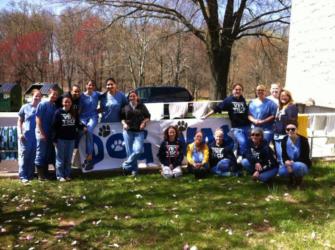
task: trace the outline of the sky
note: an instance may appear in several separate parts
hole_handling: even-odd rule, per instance
[[[0,0],[0,11],[4,9],[11,9],[11,3],[17,4],[23,1],[25,1],[30,4],[34,4],[43,6],[44,7],[53,11],[54,13],[59,14],[62,9],[63,6],[64,8],[64,4],[50,4],[51,1],[41,0]],[[48,4],[45,3],[47,2]]]

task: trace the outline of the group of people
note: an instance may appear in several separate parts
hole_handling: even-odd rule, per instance
[[[101,116],[100,122],[108,123],[113,122],[121,122],[124,130],[123,135],[126,150],[127,154],[127,158],[122,166],[125,174],[129,174],[136,175],[138,171],[137,161],[142,151],[144,140],[144,129],[150,118],[150,114],[145,105],[141,103],[135,91],[129,91],[127,98],[124,93],[118,90],[116,80],[110,77],[106,81],[106,91],[103,93],[96,91],[96,81],[90,80],[86,85],[83,93],[78,85],[72,85],[70,92],[64,94],[60,97],[57,89],[50,89],[47,101],[41,101],[42,95],[40,91],[36,89],[32,93],[32,101],[22,106],[18,114],[19,162],[19,176],[22,182],[26,183],[33,178],[36,166],[38,177],[41,181],[50,178],[48,168],[49,164],[54,165],[56,170],[56,176],[59,181],[64,181],[71,180],[71,165],[74,148],[78,147],[79,139],[83,136],[85,137],[86,153],[85,159],[82,165],[82,169],[89,170],[93,169],[94,163],[93,153],[94,149],[93,132],[99,121],[99,112]]]
[[[256,98],[247,103],[243,95],[243,86],[238,83],[232,86],[232,95],[228,96],[203,118],[205,119],[214,113],[227,111],[231,122],[231,134],[234,140],[234,146],[226,145],[223,132],[220,128],[215,131],[215,140],[209,146],[205,143],[201,131],[196,132],[193,143],[186,145],[179,139],[179,130],[173,126],[168,127],[164,132],[164,139],[159,148],[158,157],[162,166],[162,175],[167,178],[182,176],[182,164],[185,151],[188,169],[197,178],[203,178],[210,172],[222,176],[241,175],[241,165],[254,179],[264,182],[270,182],[277,174],[289,177],[290,182],[299,185],[311,164],[309,157],[309,148],[307,139],[297,134],[297,119],[298,111],[290,92],[286,90],[280,90],[278,85],[272,85],[272,96],[267,98],[265,94],[266,88],[262,84],[256,87]],[[82,167],[86,170],[91,170],[94,165],[93,150],[94,152],[93,132],[99,121],[98,113],[101,113],[101,122],[121,122],[123,129],[123,135],[127,158],[122,165],[124,174],[138,175],[137,161],[141,154],[144,142],[144,130],[150,119],[150,113],[144,104],[140,100],[135,90],[130,91],[127,96],[118,90],[116,81],[109,77],[106,81],[106,92],[102,93],[96,91],[96,83],[92,80],[87,83],[85,89],[82,94],[79,85],[73,85],[71,91],[59,97],[57,89],[50,89],[48,99],[41,102],[42,95],[39,90],[34,90],[32,101],[22,106],[18,114],[19,154],[19,175],[22,182],[27,182],[33,178],[36,166],[39,179],[44,181],[48,176],[48,164],[54,164],[56,169],[56,176],[59,181],[71,180],[71,161],[74,148],[78,146],[79,137],[85,136],[86,148],[86,156]],[[270,144],[274,145],[275,153],[271,148]]]

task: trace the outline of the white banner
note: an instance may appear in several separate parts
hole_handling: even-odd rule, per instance
[[[181,140],[183,140],[186,144],[192,142],[197,129],[203,132],[205,141],[209,143],[214,140],[214,133],[215,129],[220,128],[225,132],[225,139],[233,143],[232,139],[228,135],[230,127],[230,123],[229,119],[219,118],[212,118],[204,120],[194,119],[172,120],[151,121],[148,124],[145,131],[145,138],[143,152],[138,162],[139,167],[144,167],[159,166],[160,164],[157,155],[159,147],[163,139],[165,130],[169,125],[177,126],[182,133]],[[99,171],[120,168],[122,163],[126,158],[126,153],[123,141],[122,128],[120,123],[99,123],[94,132],[94,154],[93,159],[94,167],[91,171]],[[80,139],[79,150],[82,164],[86,156],[85,151],[85,135]]]

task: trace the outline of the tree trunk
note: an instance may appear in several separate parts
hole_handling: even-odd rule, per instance
[[[230,45],[225,45],[216,49],[211,50],[211,49],[208,50],[208,54],[210,62],[211,70],[213,77],[213,82],[211,91],[210,96],[211,100],[220,100],[224,99],[227,95],[227,88],[228,82],[229,68],[232,50],[232,44],[228,44]]]

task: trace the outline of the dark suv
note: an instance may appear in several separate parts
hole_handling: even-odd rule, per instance
[[[189,102],[193,101],[193,97],[187,89],[183,87],[165,86],[154,87],[153,86],[149,86],[145,87],[140,87],[135,90],[143,103],[154,103],[163,102],[167,103],[172,102]],[[169,109],[168,104],[164,104],[164,118],[167,119],[169,118]],[[189,103],[188,112],[192,112],[193,111],[193,107],[192,103]]]
[[[193,100],[192,96],[187,89],[186,89],[182,87],[165,86],[161,87],[140,87],[136,89],[136,91],[140,98],[142,102],[146,103],[165,102],[188,102]]]

